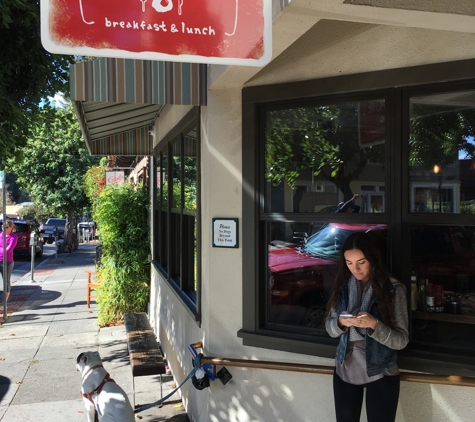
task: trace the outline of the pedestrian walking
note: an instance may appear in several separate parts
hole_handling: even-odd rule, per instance
[[[377,248],[368,233],[354,233],[347,238],[342,247],[340,263],[332,295],[328,303],[326,329],[331,337],[340,338],[337,350],[333,382],[336,417],[337,422],[359,422],[364,394],[366,388],[366,411],[369,422],[390,422],[395,420],[399,396],[400,384],[399,370],[397,364],[397,350],[403,349],[408,343],[408,320],[405,287],[389,275]]]
[[[6,281],[6,291],[4,291],[7,302],[10,295],[11,287],[11,277],[14,266],[13,252],[18,240],[17,236],[14,232],[15,227],[13,221],[7,219],[3,225],[6,236],[6,251],[7,265],[6,272],[4,272],[3,265],[3,258],[4,246],[3,241],[4,237],[3,232],[4,231],[0,232],[0,271],[2,275]]]

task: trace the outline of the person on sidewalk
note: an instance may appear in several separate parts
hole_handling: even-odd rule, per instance
[[[354,233],[347,238],[342,247],[340,263],[332,295],[328,303],[326,330],[331,337],[340,339],[337,349],[333,382],[336,418],[337,422],[359,422],[364,394],[366,388],[366,410],[368,422],[395,421],[400,389],[400,380],[397,362],[397,351],[402,349],[408,344],[408,319],[405,287],[390,275],[383,262],[378,249],[368,233]]]
[[[3,262],[3,253],[4,249],[3,242],[3,230],[0,234],[0,270],[2,277],[6,277],[6,292],[3,293],[6,295],[7,302],[10,295],[11,287],[11,276],[14,266],[13,252],[18,240],[17,236],[14,232],[15,227],[13,221],[7,219],[3,225],[3,227],[6,233],[6,249],[7,265],[6,276],[4,275]]]

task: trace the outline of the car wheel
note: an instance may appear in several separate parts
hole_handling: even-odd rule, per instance
[[[322,304],[317,304],[310,307],[306,309],[304,320],[304,325],[310,328],[319,328],[323,325],[325,318],[326,310],[326,306]]]

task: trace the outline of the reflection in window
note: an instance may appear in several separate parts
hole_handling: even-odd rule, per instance
[[[454,348],[472,353],[475,346],[475,227],[459,226],[431,226],[424,225],[411,227],[412,264],[416,280],[411,299],[412,311],[412,341],[427,344],[443,348]]]
[[[316,222],[300,223],[289,223],[275,222],[269,224],[269,231],[271,238],[268,244],[268,284],[267,323],[291,325],[303,331],[309,330],[320,335],[326,336],[324,328],[324,318],[327,301],[331,294],[332,288],[336,275],[341,252],[341,248],[346,238],[354,232],[366,232],[373,236],[384,257],[386,249],[386,224],[351,224],[335,223],[325,224]]]
[[[356,201],[361,213],[384,213],[385,177],[384,169],[385,155],[386,113],[384,100],[375,100],[292,108],[268,111],[266,115],[266,153],[265,158],[266,174],[266,208],[267,212],[328,213],[335,212],[338,204],[346,201],[356,194],[361,195]]]
[[[410,212],[439,213],[475,213],[475,144],[473,136],[475,128],[475,91],[462,91],[416,97],[410,99],[409,177],[410,189]]]
[[[156,258],[159,263],[166,272],[168,265],[168,184],[168,158],[167,151],[163,151],[157,159],[156,175],[157,187],[157,222],[156,227],[158,227],[155,237],[157,239]]]
[[[198,187],[198,142],[195,129],[182,133],[163,149],[157,162],[157,214],[158,228],[156,250],[157,261],[175,287],[184,293],[192,306],[196,306],[196,292],[198,288],[198,220],[197,209]],[[171,151],[171,157],[167,154]]]

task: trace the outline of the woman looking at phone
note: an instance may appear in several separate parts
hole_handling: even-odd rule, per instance
[[[370,235],[366,233],[354,233],[345,240],[342,248],[341,257],[332,295],[328,303],[326,329],[331,337],[340,338],[337,350],[333,381],[336,418],[338,422],[359,422],[365,388],[366,390],[366,410],[368,422],[389,422],[395,420],[400,388],[399,370],[397,364],[397,351],[402,349],[408,344],[408,320],[405,287],[390,276]],[[350,313],[354,317],[344,317]]]

